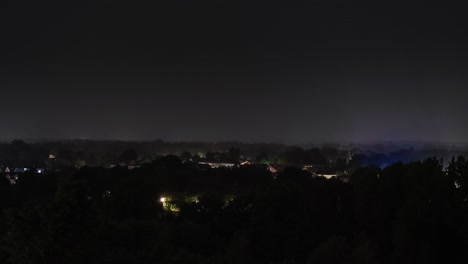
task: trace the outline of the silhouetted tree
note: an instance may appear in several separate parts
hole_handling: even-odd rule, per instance
[[[128,164],[137,160],[138,159],[138,155],[135,149],[126,149],[119,157],[119,162]]]

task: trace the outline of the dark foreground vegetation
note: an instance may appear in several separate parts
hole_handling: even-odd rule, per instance
[[[309,172],[295,168],[287,168],[275,176],[262,166],[252,165],[235,168],[203,169],[190,162],[183,163],[177,156],[165,156],[133,170],[119,167],[111,168],[88,167],[63,169],[44,174],[25,172],[14,185],[4,177],[0,177],[0,203],[2,210],[0,217],[0,263],[258,263],[467,263],[468,257],[468,163],[464,157],[454,159],[446,169],[440,160],[432,159],[405,164],[396,163],[385,168],[369,167],[358,169],[346,181],[312,176]]]

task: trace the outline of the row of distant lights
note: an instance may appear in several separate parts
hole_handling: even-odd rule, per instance
[[[35,172],[39,174],[40,174],[44,173],[44,169],[36,169]],[[31,170],[28,168],[21,168],[21,171],[18,172],[26,172]],[[5,171],[5,173],[9,173],[11,172],[9,168],[8,167]]]

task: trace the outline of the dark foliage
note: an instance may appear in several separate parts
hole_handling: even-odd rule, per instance
[[[309,172],[291,167],[275,176],[261,166],[248,166],[202,170],[188,161],[182,162],[177,156],[164,156],[137,169],[88,167],[66,169],[46,174],[24,173],[15,186],[4,180],[0,181],[0,202],[2,209],[0,216],[0,262],[7,263],[264,263],[467,263],[468,255],[464,249],[468,244],[468,161],[463,157],[453,159],[447,168],[437,158],[405,164],[396,163],[382,169],[374,166],[357,168],[347,183],[340,180],[313,177]],[[237,150],[231,149],[232,158],[238,158]],[[306,156],[315,155],[310,150]]]

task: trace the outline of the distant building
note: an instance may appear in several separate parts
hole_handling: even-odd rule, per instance
[[[229,163],[215,162],[214,162],[199,162],[200,165],[208,165],[212,168],[232,168],[237,164],[233,163]]]
[[[335,174],[316,174],[316,176],[323,177],[327,179],[335,178],[339,175]]]
[[[14,173],[23,173],[29,171],[29,168],[15,168],[14,171]]]
[[[270,165],[271,166],[266,167],[268,168],[266,169],[272,173],[277,173],[278,171],[276,168]]]

